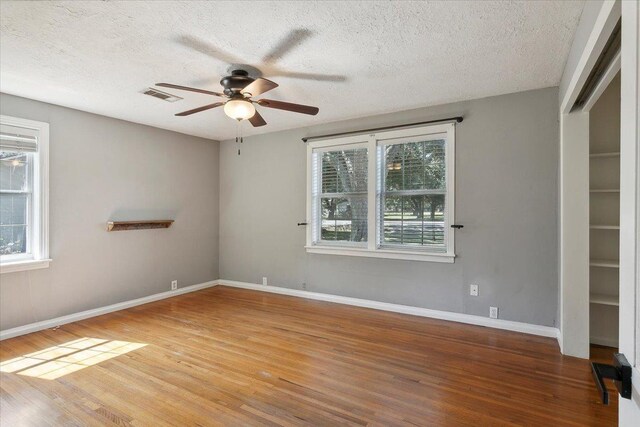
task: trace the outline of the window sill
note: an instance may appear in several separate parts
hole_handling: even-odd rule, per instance
[[[307,253],[366,257],[416,261],[447,263],[454,263],[455,258],[455,254],[441,253],[429,253],[412,251],[380,249],[373,251],[362,248],[350,248],[319,246],[305,246]]]
[[[52,260],[50,259],[44,259],[40,260],[29,260],[8,262],[0,264],[0,274],[39,269],[48,268],[49,264]]]

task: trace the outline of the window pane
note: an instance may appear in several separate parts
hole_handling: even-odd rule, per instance
[[[384,176],[384,183],[380,196],[381,221],[379,241],[381,245],[419,247],[440,251],[445,250],[445,230],[444,217],[446,184],[445,139],[435,139],[404,143],[384,145],[384,160],[381,172]],[[434,191],[442,194],[423,194]]]
[[[390,145],[385,147],[386,166],[385,169],[385,187],[387,191],[399,190],[403,190],[403,173],[402,169],[403,157],[403,144],[397,144],[395,145]]]
[[[17,191],[28,191],[28,162],[31,157],[31,154],[27,153],[0,151],[0,191],[4,190]]]
[[[321,239],[331,241],[360,242],[367,242],[367,200],[366,196],[350,196],[342,198],[321,198]]]
[[[428,141],[424,142],[424,167],[425,179],[424,177],[425,188],[430,189],[446,189],[446,174],[445,151],[445,140],[437,140],[435,141]]]
[[[319,186],[320,194],[316,195],[320,210],[320,217],[315,222],[319,235],[316,239],[327,241],[352,242],[356,243],[368,241],[367,207],[368,157],[368,148],[356,148],[358,149],[336,150],[319,153],[321,161],[320,180]]]
[[[403,189],[407,190],[416,189],[424,189],[425,185],[424,178],[425,174],[424,159],[424,143],[419,142],[417,143],[403,144],[403,182],[404,184]]]
[[[445,195],[429,195],[424,196],[423,209],[423,244],[428,245],[444,245],[444,228],[445,226],[444,221],[445,199]]]
[[[26,253],[26,226],[22,226],[0,225],[0,255],[17,254]]]
[[[367,148],[360,149],[331,151],[322,153],[322,174],[321,193],[342,193],[367,192]]]
[[[409,190],[444,189],[446,184],[445,165],[445,140],[433,140],[391,145],[385,146],[385,191]]]
[[[418,196],[386,196],[384,200],[383,233],[382,243],[418,246],[444,246],[444,213],[445,199],[444,195],[420,195]]]
[[[26,237],[28,198],[27,194],[0,193],[0,255],[26,253]]]
[[[402,222],[403,214],[402,197],[385,197],[384,220],[383,226],[384,236],[384,242],[388,243],[401,244],[402,242]]]
[[[0,193],[0,225],[26,225],[27,221],[27,202],[28,194],[22,194]]]

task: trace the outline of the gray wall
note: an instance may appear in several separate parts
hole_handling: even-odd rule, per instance
[[[12,273],[0,275],[0,330],[170,290],[170,280],[177,279],[180,287],[218,279],[219,142],[189,136],[4,94],[0,94],[0,114],[48,122],[50,125],[50,255],[53,261],[48,269]],[[106,232],[106,222],[111,219],[159,219],[167,217],[175,219],[174,225],[166,230]]]
[[[234,142],[222,142],[220,150],[220,276],[224,279],[259,283],[265,275],[271,285],[334,294],[484,316],[488,316],[489,306],[499,306],[500,318],[548,326],[556,325],[558,296],[557,255],[557,179],[559,132],[558,125],[558,88],[549,88],[330,124],[245,138],[240,157]],[[466,226],[456,234],[456,263],[448,264],[312,254],[305,253],[305,229],[295,224],[305,220],[306,147],[299,139],[304,136],[413,122],[464,114],[464,122],[457,126],[456,157],[456,222]],[[468,296],[468,286],[472,283],[480,284],[480,297]]]

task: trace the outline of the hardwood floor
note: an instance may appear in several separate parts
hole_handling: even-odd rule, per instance
[[[617,395],[613,393],[611,406],[600,405],[587,361],[561,356],[555,340],[487,328],[220,286],[0,342],[0,423],[4,426],[87,425],[185,426],[234,425],[453,425],[603,426],[617,424]],[[595,349],[599,357],[609,361],[607,350]]]

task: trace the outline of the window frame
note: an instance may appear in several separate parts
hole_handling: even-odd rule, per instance
[[[392,129],[374,133],[311,141],[307,142],[307,218],[306,253],[341,255],[435,262],[453,263],[455,259],[455,242],[453,228],[455,213],[455,123],[443,123],[430,125]],[[381,245],[380,238],[380,228],[383,220],[379,217],[380,208],[379,191],[382,179],[378,164],[381,146],[388,145],[390,140],[402,140],[407,141],[415,137],[438,139],[445,139],[445,190],[444,235],[445,251],[435,251],[431,248],[421,248],[417,246]],[[358,246],[348,244],[314,240],[319,231],[317,222],[320,217],[314,210],[314,186],[315,180],[313,162],[314,152],[353,148],[354,144],[368,147],[368,187],[367,244]]]
[[[30,204],[27,214],[28,229],[27,254],[0,255],[0,274],[43,268],[47,268],[50,262],[49,255],[49,123],[1,115],[0,116],[0,124],[23,128],[36,132],[38,148],[36,152],[31,153],[31,191]]]

